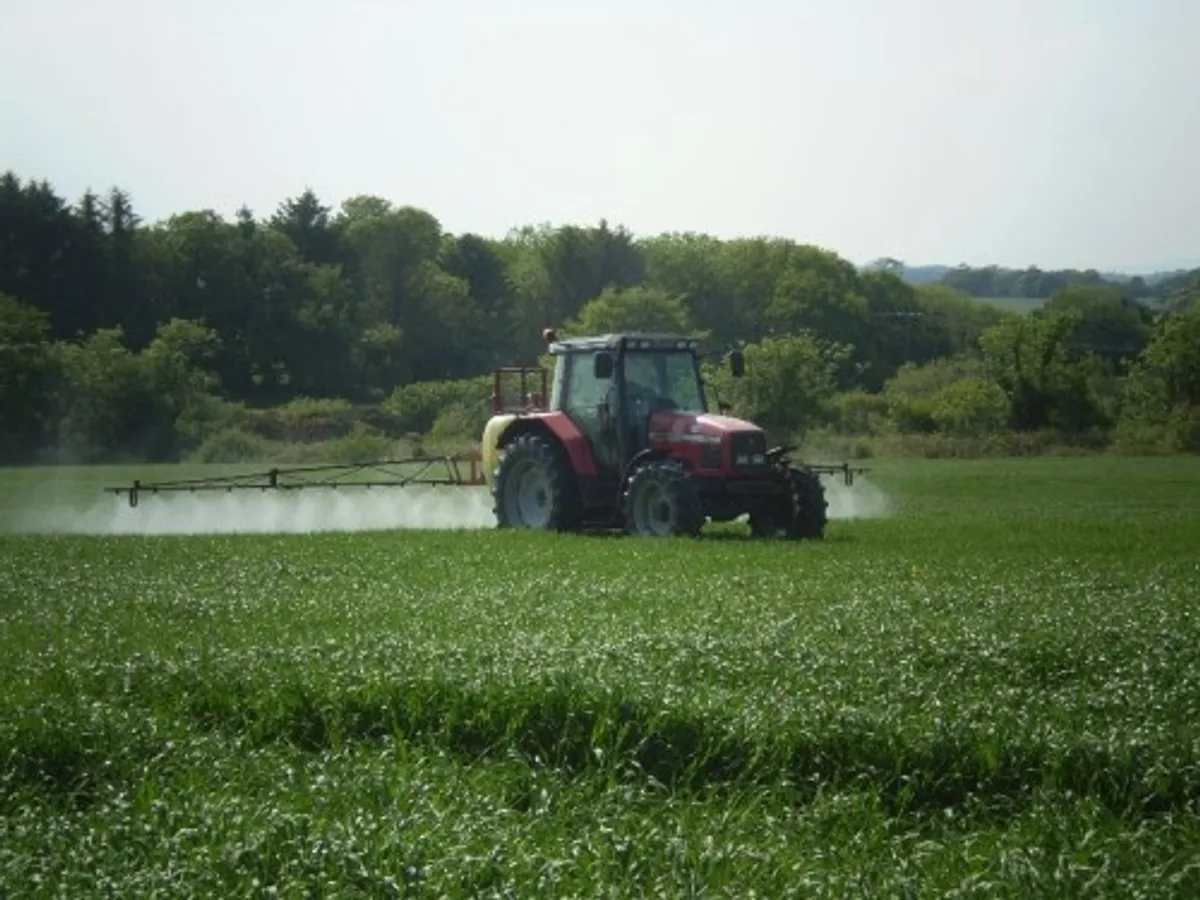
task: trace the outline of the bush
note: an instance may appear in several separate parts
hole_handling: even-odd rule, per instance
[[[1121,451],[1151,454],[1193,453],[1200,452],[1200,407],[1178,407],[1166,414],[1165,420],[1159,420],[1132,413],[1120,420],[1114,434],[1114,446]]]
[[[354,425],[354,409],[348,401],[338,398],[320,398],[298,397],[272,411],[282,430],[281,439],[291,442],[311,442],[329,439],[346,435]]]
[[[935,360],[925,365],[906,364],[885,384],[882,392],[886,402],[888,419],[893,427],[901,433],[932,433],[938,430],[938,422],[934,414],[940,394],[964,379],[981,379],[986,378],[982,361],[971,357],[960,356]]]
[[[1098,431],[1082,432],[1069,440],[1053,428],[1024,432],[1002,431],[986,435],[966,436],[940,433],[920,434],[897,434],[869,439],[872,450],[876,456],[897,458],[912,457],[931,459],[965,459],[1053,455],[1058,456],[1083,455],[1103,451],[1107,446],[1105,433]]]
[[[801,457],[810,460],[830,460],[836,462],[847,460],[862,460],[870,458],[874,455],[873,440],[867,436],[845,435],[828,428],[820,428],[807,431],[801,449]]]
[[[484,376],[470,379],[415,383],[399,387],[383,402],[383,408],[394,418],[398,433],[428,433],[440,416],[453,407],[462,407],[468,415],[485,422],[491,410],[492,379]]]
[[[999,385],[988,379],[977,377],[966,377],[946,386],[930,400],[929,414],[935,426],[940,432],[961,437],[971,437],[997,433],[1004,428],[1009,415],[1010,405],[1006,395]]]
[[[197,399],[181,412],[175,423],[175,429],[180,449],[184,454],[194,453],[210,438],[230,429],[246,432],[238,427],[244,413],[243,404],[231,402],[214,396],[204,396]]]
[[[343,437],[327,442],[324,455],[331,463],[348,464],[364,463],[385,459],[392,455],[393,443],[385,434],[360,423],[354,426],[350,433]]]
[[[475,444],[480,441],[483,430],[490,415],[490,410],[481,411],[477,408],[461,404],[455,404],[441,413],[435,421],[429,433],[434,442],[441,444],[456,443],[468,443]]]
[[[854,390],[834,396],[831,405],[835,428],[842,435],[853,435],[860,436],[878,433],[886,422],[888,410],[888,402],[885,397],[862,390]]]
[[[239,414],[238,423],[243,429],[269,440],[293,444],[305,444],[345,438],[361,425],[394,437],[402,433],[395,416],[379,406],[353,406],[345,400],[298,398],[279,407],[264,409],[244,410]]]
[[[237,428],[225,428],[211,435],[200,444],[193,456],[196,461],[204,463],[232,463],[265,461],[273,457],[274,443]]]
[[[774,439],[775,435],[800,434],[827,424],[834,395],[837,370],[849,359],[850,349],[843,345],[833,344],[807,331],[783,336],[769,336],[745,347],[746,370],[744,377],[734,379],[725,367],[705,366],[705,377],[714,392],[729,401],[739,415],[757,423]]]

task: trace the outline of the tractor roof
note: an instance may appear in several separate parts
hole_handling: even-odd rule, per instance
[[[621,332],[555,340],[550,343],[549,352],[555,354],[584,351],[605,350],[616,351],[622,349],[689,350],[695,351],[698,345],[697,339],[680,334],[653,332]]]

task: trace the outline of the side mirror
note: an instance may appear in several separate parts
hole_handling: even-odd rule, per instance
[[[730,368],[733,377],[738,378],[742,377],[744,373],[744,357],[743,352],[739,349],[735,349],[730,352],[729,362]]]
[[[594,356],[593,373],[595,378],[601,380],[606,380],[612,377],[614,368],[614,363],[612,355],[605,351],[601,351]]]

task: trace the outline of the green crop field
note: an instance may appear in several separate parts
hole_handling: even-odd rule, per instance
[[[97,487],[129,472],[0,472],[0,699],[0,896],[436,897],[623,896],[1200,897],[1200,459],[1078,459],[872,463],[871,481],[891,499],[886,517],[834,521],[822,544],[755,543],[730,526],[693,541],[432,530],[149,536],[21,533],[29,506],[88,505]],[[237,507],[180,506],[196,527],[222,528],[273,498],[251,494]],[[149,498],[119,517],[126,526],[164,500]],[[86,519],[102,529],[118,519],[113,511]]]

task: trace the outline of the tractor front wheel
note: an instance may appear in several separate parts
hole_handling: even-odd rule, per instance
[[[670,460],[651,460],[637,468],[628,480],[624,500],[625,529],[632,534],[652,536],[695,536],[702,529],[705,519],[698,487],[690,472],[680,463]]]
[[[783,476],[787,485],[786,496],[777,508],[752,515],[749,522],[751,534],[756,537],[777,537],[798,540],[822,540],[827,520],[827,503],[823,486],[817,474],[805,468],[790,465]]]
[[[574,529],[578,523],[579,510],[578,495],[573,472],[565,455],[553,442],[538,434],[527,433],[517,436],[505,449],[504,456],[496,471],[493,495],[495,513],[499,527],[566,531]]]

